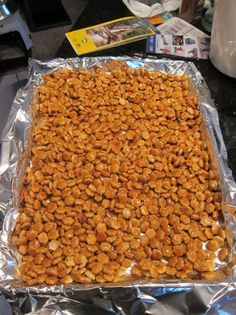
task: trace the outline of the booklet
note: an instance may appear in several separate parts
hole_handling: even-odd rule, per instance
[[[208,59],[209,53],[210,38],[197,38],[186,35],[187,36],[172,35],[160,34],[162,35],[157,35],[151,39],[147,44],[147,52],[160,54],[171,55],[188,58],[195,59]]]
[[[170,35],[178,35],[183,36],[188,35],[194,37],[203,37],[210,38],[210,36],[209,36],[181,18],[175,17],[173,17],[161,25],[157,27],[157,31],[158,33],[162,33]]]
[[[173,17],[166,22],[161,25],[157,27],[157,34],[148,38],[146,45],[146,51],[150,53],[173,55],[181,57],[197,59],[206,59],[209,57],[210,37],[195,27],[183,20],[177,17]]]
[[[155,34],[155,27],[145,19],[139,18],[133,16],[131,17],[127,17],[114,20],[93,26],[69,32],[65,34],[70,43],[77,54],[80,55],[95,51],[101,50],[125,44],[147,38],[147,37]]]

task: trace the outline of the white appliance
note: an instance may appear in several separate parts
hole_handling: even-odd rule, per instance
[[[215,9],[211,37],[210,55],[210,59],[213,64],[218,70],[231,77],[236,78],[236,0],[215,0]]]

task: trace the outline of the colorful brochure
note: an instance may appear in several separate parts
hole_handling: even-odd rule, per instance
[[[209,57],[210,37],[195,27],[183,20],[177,17],[173,17],[166,22],[156,28],[157,30],[157,34],[148,38],[146,45],[146,51],[150,53],[155,53],[159,54],[172,55],[180,57],[190,58],[197,59],[206,59]]]
[[[147,38],[147,37],[155,34],[155,27],[145,19],[139,18],[133,16],[131,17],[127,17],[114,20],[108,22],[85,28],[66,33],[66,36],[76,53],[79,55],[85,54],[91,52],[105,49],[125,44]]]
[[[188,36],[170,35],[160,34],[162,35],[157,35],[151,38],[147,44],[147,52],[160,54],[171,55],[193,59],[208,59],[209,54],[209,50],[210,38],[196,38]]]

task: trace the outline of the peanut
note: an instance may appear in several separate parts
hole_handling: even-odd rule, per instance
[[[91,71],[83,69],[71,70],[58,70],[45,76],[38,89],[39,97],[38,109],[32,129],[32,146],[30,152],[31,164],[25,168],[24,179],[19,198],[19,215],[12,238],[22,258],[19,268],[21,277],[29,285],[43,284],[52,285],[76,282],[84,284],[121,281],[125,268],[131,267],[132,276],[158,279],[168,277],[184,279],[194,276],[212,279],[215,268],[215,256],[225,264],[229,253],[226,243],[226,233],[221,221],[221,195],[218,176],[208,153],[201,130],[202,120],[197,98],[193,95],[188,77],[149,71],[145,69],[129,69],[125,64],[113,61],[105,66],[111,69],[107,72],[98,67]],[[37,266],[33,272],[28,266],[33,263]]]

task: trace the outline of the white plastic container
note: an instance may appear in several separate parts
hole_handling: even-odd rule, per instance
[[[213,64],[218,70],[231,77],[236,78],[236,0],[215,0],[215,11],[213,21],[212,31],[211,38],[210,55],[210,59]]]

